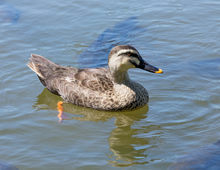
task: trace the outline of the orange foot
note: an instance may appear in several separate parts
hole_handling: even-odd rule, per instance
[[[57,108],[59,113],[57,117],[59,118],[59,121],[61,124],[62,120],[70,120],[68,116],[63,113],[64,110],[62,104],[63,106],[63,102],[61,101],[60,101],[57,103],[58,107]]]

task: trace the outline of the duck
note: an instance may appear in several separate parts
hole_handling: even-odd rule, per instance
[[[149,98],[147,90],[140,84],[130,79],[128,72],[129,69],[133,68],[137,68],[154,73],[163,73],[162,69],[156,67],[151,65],[145,61],[134,47],[129,45],[117,45],[110,51],[108,59],[108,68],[86,68],[82,69],[73,67],[59,65],[39,55],[31,54],[31,57],[27,65],[30,69],[36,73],[41,83],[52,93],[60,96],[68,103],[97,110],[110,111],[129,111],[140,108],[148,104]]]

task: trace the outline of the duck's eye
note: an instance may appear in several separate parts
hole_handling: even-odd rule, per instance
[[[133,53],[129,52],[124,53],[129,56],[133,56]]]

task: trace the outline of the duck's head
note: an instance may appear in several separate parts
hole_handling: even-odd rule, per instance
[[[153,66],[149,64],[145,61],[143,59],[137,50],[133,47],[129,45],[120,45],[115,47],[111,50],[111,51],[109,55],[108,63],[111,74],[116,78],[118,76],[120,76],[122,80],[124,75],[125,76],[124,79],[128,78],[127,71],[129,69],[134,68],[138,68],[154,73],[162,73],[164,72],[160,69]]]

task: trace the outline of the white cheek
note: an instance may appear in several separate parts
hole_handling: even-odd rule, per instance
[[[121,67],[125,70],[127,70],[131,68],[135,68],[136,67],[132,64],[131,64],[129,60],[131,59],[129,58],[125,57],[127,58],[123,58],[122,62],[122,66],[124,67]]]
[[[132,59],[138,66],[140,64],[140,60],[136,58],[131,57],[133,58]]]
[[[136,68],[134,65],[129,62],[126,64],[126,68],[127,70],[131,68]]]
[[[122,66],[123,65],[127,65],[129,62],[129,58],[125,57],[123,57],[121,61]]]

